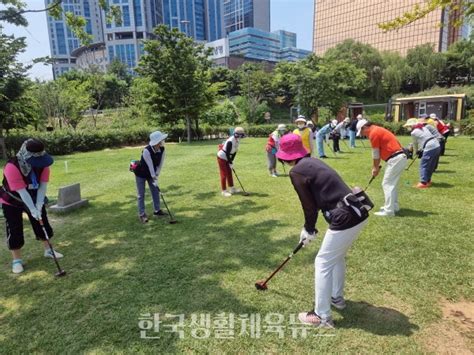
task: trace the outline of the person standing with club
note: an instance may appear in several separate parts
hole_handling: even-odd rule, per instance
[[[358,119],[357,118],[353,118],[350,122],[348,130],[349,130],[349,134],[350,148],[355,148],[356,146],[356,136]]]
[[[3,182],[0,191],[0,200],[6,222],[6,243],[12,254],[12,272],[16,274],[24,272],[24,266],[21,256],[21,249],[24,244],[23,215],[24,211],[27,215],[37,240],[43,241],[44,249],[44,257],[61,259],[63,255],[56,251],[52,251],[45,237],[43,225],[50,239],[53,235],[53,230],[48,220],[46,209],[44,205],[50,174],[50,167],[54,161],[52,157],[46,153],[43,143],[36,139],[28,139],[22,145],[16,156],[7,162],[3,171]]]
[[[407,164],[407,157],[401,145],[394,134],[385,128],[374,125],[365,119],[360,119],[357,124],[357,136],[365,136],[369,138],[372,148],[372,156],[373,160],[372,171],[372,176],[376,177],[379,174],[381,167],[380,163],[383,159],[386,163],[386,167],[382,183],[385,201],[383,206],[379,212],[375,212],[374,215],[386,217],[393,216],[400,210],[398,199],[398,183],[403,172]]]
[[[135,173],[139,219],[143,223],[148,223],[148,217],[145,211],[145,184],[148,183],[152,198],[154,209],[153,216],[162,217],[167,216],[167,213],[160,208],[160,191],[158,185],[158,177],[164,164],[165,156],[165,148],[164,143],[168,135],[159,131],[156,131],[150,134],[150,140],[148,145],[143,149],[140,162],[133,172]]]
[[[299,319],[302,323],[320,327],[334,328],[331,314],[331,305],[338,309],[344,309],[346,305],[344,298],[345,266],[345,258],[349,249],[363,228],[367,224],[368,212],[371,208],[372,204],[365,193],[359,188],[352,190],[346,185],[336,171],[318,159],[306,157],[306,151],[299,136],[293,134],[289,134],[282,137],[277,157],[292,167],[289,174],[293,185],[300,200],[304,215],[304,226],[300,234],[300,241],[306,246],[315,238],[317,233],[316,224],[319,212],[321,211],[329,226],[315,260],[315,307],[313,311],[299,313]]]
[[[233,194],[240,192],[234,186],[232,171],[233,167],[233,162],[239,149],[240,139],[245,137],[245,133],[243,127],[236,127],[233,133],[224,143],[219,145],[219,150],[217,154],[217,160],[219,168],[220,175],[221,189],[221,195],[225,197],[229,197]],[[229,187],[229,190],[227,190],[226,182]]]
[[[287,132],[287,128],[285,124],[279,124],[276,130],[271,133],[268,139],[266,146],[267,157],[268,163],[268,167],[270,174],[270,176],[275,177],[279,177],[276,169],[277,160],[275,155],[278,149],[279,145],[280,138]]]
[[[332,123],[329,123],[325,125],[319,130],[318,131],[316,135],[316,139],[318,154],[320,159],[328,158],[325,154],[324,150],[324,146],[323,144],[326,139],[326,136],[332,131],[333,127]]]
[[[314,149],[313,132],[311,128],[307,127],[307,122],[304,115],[299,115],[295,122],[298,128],[293,131],[293,133],[298,135],[301,136],[303,144],[305,148],[310,156],[312,155]]]
[[[442,135],[444,139],[440,140],[440,144],[441,148],[440,153],[441,156],[444,156],[445,152],[445,149],[448,137],[450,136],[450,127],[449,125],[444,123],[441,119],[436,116],[436,114],[430,114],[430,115],[436,123],[436,127],[439,133]]]
[[[432,175],[436,167],[441,149],[437,137],[433,135],[423,123],[419,123],[417,119],[409,119],[404,126],[411,131],[411,135],[413,140],[413,149],[421,160],[420,163],[420,182],[414,187],[421,189],[429,188],[431,185],[431,181]]]
[[[334,128],[331,132],[331,136],[333,140],[333,151],[337,153],[337,152],[341,152],[339,143],[343,133],[345,121],[344,120],[338,123],[336,119],[335,119],[333,120],[332,121],[332,125]]]

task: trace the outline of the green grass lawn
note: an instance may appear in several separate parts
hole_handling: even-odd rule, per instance
[[[35,241],[30,228],[26,229],[26,244],[24,248],[25,272],[19,276],[11,273],[9,252],[4,246],[0,252],[0,353],[51,352],[143,352],[152,353],[189,352],[236,353],[259,352],[364,352],[379,353],[436,351],[430,345],[437,339],[443,339],[438,329],[457,329],[456,324],[442,318],[442,302],[473,301],[473,251],[474,141],[460,137],[448,140],[446,156],[442,158],[431,189],[418,191],[412,187],[418,176],[418,161],[401,179],[399,216],[387,219],[371,216],[368,225],[349,252],[346,286],[347,310],[333,312],[337,329],[330,331],[308,330],[306,337],[292,337],[291,315],[311,309],[314,301],[314,258],[327,226],[322,217],[318,220],[319,238],[301,252],[270,282],[268,292],[257,292],[254,287],[255,281],[266,277],[297,244],[303,221],[300,203],[288,177],[271,178],[266,174],[265,139],[244,139],[235,163],[235,169],[250,196],[221,197],[216,159],[217,142],[167,145],[168,156],[159,182],[167,201],[179,224],[171,225],[164,219],[153,219],[146,225],[140,224],[137,217],[134,177],[128,170],[129,160],[139,158],[141,148],[118,149],[56,157],[48,195],[55,199],[58,187],[77,182],[81,183],[82,195],[90,200],[90,206],[65,216],[51,215],[57,249],[66,255],[60,262],[69,274],[63,279],[54,279],[54,262],[43,258],[40,243]],[[370,177],[371,151],[360,147],[351,152],[341,143],[344,154],[326,161],[351,185],[365,186]],[[139,318],[146,313],[159,313],[163,322],[159,332],[148,331],[147,336],[159,336],[159,340],[140,338]],[[220,339],[214,323],[222,313],[235,315],[234,336],[229,339]],[[378,208],[384,200],[378,177],[370,187],[369,194]],[[244,315],[261,318],[261,337],[251,335]],[[200,329],[193,316],[209,315],[211,322],[209,337]],[[164,314],[184,315],[184,337],[169,331],[180,322]],[[277,320],[280,313],[283,336],[270,331],[268,320]],[[472,345],[472,338],[460,329],[468,347]],[[149,193],[147,199],[148,213],[152,212]],[[406,144],[410,137],[400,137]]]

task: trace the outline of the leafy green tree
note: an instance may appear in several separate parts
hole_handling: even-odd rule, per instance
[[[239,68],[240,78],[240,92],[247,100],[248,113],[245,117],[249,123],[255,123],[261,119],[257,114],[257,109],[263,101],[271,99],[273,95],[272,86],[272,74],[263,70],[263,66],[255,64],[246,63]]]
[[[442,53],[435,53],[431,44],[423,44],[407,51],[406,62],[408,68],[407,77],[411,84],[413,91],[422,91],[434,85],[444,69],[446,63],[446,59]]]
[[[158,95],[158,84],[154,82],[148,77],[137,77],[133,79],[130,89],[130,93],[126,101],[126,104],[129,115],[137,120],[140,120],[146,122],[160,122],[160,117],[157,102],[160,102],[156,96]]]
[[[452,86],[454,84],[470,84],[474,77],[474,40],[463,40],[453,43],[445,54],[446,60],[446,65],[443,73],[443,77],[448,86]]]
[[[295,80],[292,84],[292,89],[296,96],[296,101],[300,107],[302,113],[308,117],[313,117],[317,122],[318,116],[318,109],[321,107],[327,107],[334,115],[350,100],[354,93],[362,88],[366,79],[366,75],[363,69],[358,68],[351,63],[341,60],[334,60],[322,59],[313,55],[299,62],[295,72]]]
[[[211,75],[210,79],[211,83],[219,85],[218,94],[229,98],[230,97],[236,96],[241,94],[240,90],[241,78],[239,73],[237,70],[233,70],[223,67],[217,67],[211,69]]]
[[[297,63],[293,62],[278,62],[274,69],[274,73],[273,78],[272,87],[275,97],[275,103],[283,105],[289,108],[294,102],[295,95],[292,89],[292,83],[294,82],[295,74]]]
[[[366,87],[361,94],[372,97],[379,101],[383,93],[382,79],[384,67],[382,58],[379,51],[370,45],[355,41],[352,39],[348,39],[327,51],[324,56],[325,60],[334,61],[341,60],[349,62],[355,65],[356,67],[364,70],[368,81]]]
[[[393,96],[395,94],[400,92],[406,77],[408,69],[406,63],[405,59],[399,53],[395,52],[383,52],[381,53],[384,65],[382,83],[384,90],[386,98]]]
[[[122,80],[126,82],[128,86],[130,86],[132,81],[132,76],[129,71],[127,65],[122,62],[118,59],[114,58],[107,68],[107,73],[110,74],[114,75],[120,80]]]
[[[191,143],[192,135],[192,120],[196,125],[196,131],[198,131],[198,121],[200,116],[213,105],[217,89],[210,81],[210,73],[211,63],[208,57],[211,51],[205,49],[203,45],[195,42],[177,29],[170,29],[163,24],[154,29],[154,39],[145,41],[145,54],[142,58],[137,69],[138,73],[149,78],[156,86],[157,91],[153,98],[153,103],[158,110],[160,121],[170,123],[178,122],[184,118],[187,126],[187,140]]]
[[[438,9],[460,11],[460,17],[455,23],[456,26],[460,26],[465,21],[472,21],[472,17],[474,13],[474,2],[471,0],[428,0],[421,4],[415,4],[412,9],[397,17],[387,22],[378,25],[382,30],[387,31],[397,30],[410,24],[424,17],[430,13]]]

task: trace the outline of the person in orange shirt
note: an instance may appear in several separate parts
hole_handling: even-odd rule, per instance
[[[378,216],[394,216],[396,212],[400,209],[398,201],[398,183],[401,175],[407,164],[407,157],[401,145],[394,134],[385,128],[377,126],[369,122],[365,119],[361,119],[357,124],[357,135],[367,136],[371,142],[373,159],[372,176],[376,177],[379,173],[381,168],[380,163],[383,159],[386,163],[386,167],[382,183],[385,200],[384,205],[379,212],[373,213]]]

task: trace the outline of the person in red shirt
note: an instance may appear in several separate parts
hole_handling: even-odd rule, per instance
[[[373,213],[378,216],[394,216],[396,212],[400,209],[398,199],[398,183],[401,175],[407,164],[407,157],[401,145],[394,134],[386,129],[375,125],[369,122],[365,119],[361,119],[357,124],[357,135],[367,136],[371,142],[373,163],[372,170],[372,176],[376,177],[379,174],[381,166],[381,160],[386,161],[386,167],[382,183],[385,200],[384,205],[379,212]]]
[[[445,152],[445,149],[448,137],[450,136],[450,127],[449,125],[444,123],[441,119],[436,116],[436,114],[430,114],[430,116],[436,123],[436,127],[438,131],[444,138],[443,140],[440,140],[441,151],[440,156],[444,156]]]
[[[53,237],[53,230],[48,221],[46,210],[44,204],[50,172],[49,166],[53,165],[53,158],[45,152],[43,143],[35,139],[28,139],[22,145],[17,155],[6,163],[3,172],[3,182],[0,191],[0,201],[6,221],[6,242],[13,256],[12,267],[12,273],[20,273],[24,271],[21,255],[21,249],[24,245],[23,222],[23,212],[27,214],[37,240],[42,240],[45,248],[44,257],[53,258],[53,252],[46,241],[39,221],[42,220],[49,237]],[[56,258],[63,258],[62,254],[54,251]]]

